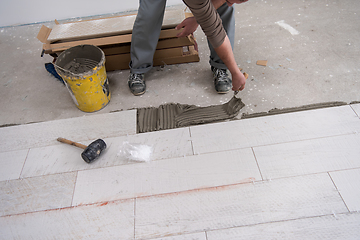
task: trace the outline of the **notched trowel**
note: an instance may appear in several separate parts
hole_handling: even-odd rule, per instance
[[[247,80],[249,75],[245,72],[242,74],[244,75],[246,80]],[[239,92],[241,90],[237,90],[235,91],[234,92],[234,97],[236,97],[236,96]]]

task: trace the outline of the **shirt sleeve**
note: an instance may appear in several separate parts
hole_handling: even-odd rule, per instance
[[[215,8],[211,2],[211,0],[182,0],[189,8],[193,14],[196,20],[199,24],[207,37],[212,46],[215,48],[219,47],[223,42],[226,36],[226,33],[222,25],[222,21],[220,17]]]

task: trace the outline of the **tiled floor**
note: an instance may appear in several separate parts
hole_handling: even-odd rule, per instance
[[[0,128],[0,164],[0,239],[158,239],[171,240],[196,239],[200,240],[241,239],[359,239],[360,233],[360,118],[360,104],[291,113],[141,134],[135,134],[136,110],[9,127]],[[56,138],[61,136],[87,144],[98,138],[103,138],[108,146],[99,159],[91,164],[86,163],[80,158],[81,149],[56,142]],[[152,162],[134,162],[119,153],[124,142],[152,146]]]

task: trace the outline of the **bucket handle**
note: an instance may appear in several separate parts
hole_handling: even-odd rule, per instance
[[[70,75],[78,76],[82,76],[84,74],[77,74],[70,71],[59,66],[54,63],[53,63],[55,67],[60,69],[61,70],[65,72],[70,73]],[[96,67],[97,69],[97,66]]]

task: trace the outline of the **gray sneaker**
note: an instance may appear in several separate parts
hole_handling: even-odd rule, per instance
[[[216,93],[224,94],[229,92],[232,88],[232,81],[229,77],[226,69],[220,69],[213,67],[211,67],[213,74],[215,89],[218,92]]]
[[[146,89],[146,86],[144,78],[144,74],[141,74],[131,73],[128,80],[128,85],[131,92],[136,96],[144,94]]]

